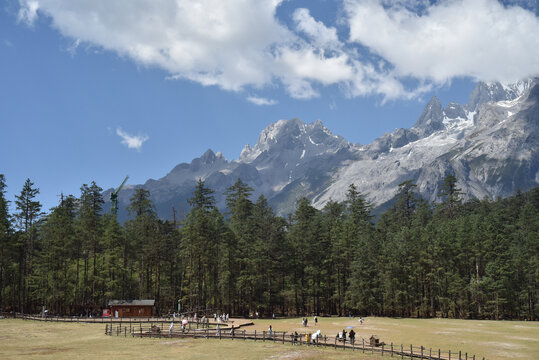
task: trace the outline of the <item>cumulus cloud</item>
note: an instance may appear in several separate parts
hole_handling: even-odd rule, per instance
[[[64,36],[73,40],[73,50],[84,43],[100,50],[111,51],[133,60],[140,65],[164,69],[170,79],[187,80],[232,91],[281,86],[294,98],[307,99],[319,96],[321,87],[337,85],[350,97],[378,94],[386,99],[413,98],[432,87],[448,81],[457,76],[468,76],[483,80],[509,80],[535,75],[539,66],[539,20],[532,12],[517,6],[503,6],[495,0],[440,0],[433,3],[428,0],[342,0],[344,5],[336,24],[349,28],[350,39],[339,39],[338,30],[314,18],[308,9],[296,9],[292,15],[292,25],[288,27],[276,17],[277,8],[285,0],[202,0],[194,2],[187,0],[91,0],[19,0],[21,5],[18,16],[20,22],[33,24],[39,15],[49,17],[53,26]],[[412,88],[404,85],[403,79],[411,79],[419,85]]]
[[[265,105],[274,105],[278,103],[276,100],[272,99],[263,98],[263,97],[250,96],[246,98],[248,101],[256,105],[262,106]]]
[[[516,6],[505,7],[496,0],[462,0],[440,1],[431,6],[421,5],[425,8],[420,14],[410,10],[410,1],[398,2],[394,5],[384,5],[378,1],[370,0],[345,0],[345,8],[350,28],[350,40],[364,45],[393,65],[398,76],[409,76],[441,83],[448,81],[452,78],[468,76],[481,80],[513,81],[539,73],[539,19],[531,12]]]
[[[127,146],[128,148],[133,149],[140,151],[141,148],[144,142],[148,140],[150,138],[146,135],[133,135],[129,134],[121,129],[122,128],[117,128],[116,133],[116,134],[122,138],[122,139],[121,143]]]

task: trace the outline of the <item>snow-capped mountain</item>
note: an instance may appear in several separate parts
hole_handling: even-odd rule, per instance
[[[455,175],[467,198],[475,198],[506,196],[513,194],[517,188],[524,190],[539,185],[539,161],[537,153],[539,146],[539,80],[535,79],[508,85],[497,83],[479,83],[470,95],[468,104],[449,103],[445,108],[437,97],[432,97],[412,129],[399,129],[383,135],[372,143],[364,146],[351,144],[342,137],[333,134],[319,121],[307,125],[298,119],[281,120],[264,128],[255,146],[246,145],[237,160],[230,161],[210,150],[189,164],[182,163],[161,179],[148,181],[142,186],[150,191],[159,215],[164,218],[172,218],[172,208],[186,211],[188,206],[186,200],[191,197],[196,181],[201,178],[214,190],[218,207],[225,208],[223,192],[240,178],[254,189],[254,198],[261,194],[267,197],[278,214],[285,214],[293,211],[298,198],[304,196],[310,199],[316,207],[321,208],[330,200],[343,201],[350,184],[354,183],[376,207],[394,198],[399,183],[410,179],[414,180],[423,197],[436,202],[439,187],[446,175],[450,173]],[[125,207],[136,186],[130,186],[119,193],[120,207]]]

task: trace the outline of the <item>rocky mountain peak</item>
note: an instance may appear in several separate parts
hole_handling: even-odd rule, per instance
[[[333,135],[329,129],[324,126],[321,120],[308,124],[299,119],[296,118],[288,120],[280,120],[267,126],[261,133],[257,142],[254,147],[246,145],[242,151],[239,160],[240,162],[249,163],[253,161],[260,155],[265,152],[271,153],[275,152],[290,151],[297,152],[300,157],[320,154],[327,151],[334,152],[343,147],[349,147],[348,142],[340,136]]]
[[[459,118],[464,119],[467,117],[465,109],[462,106],[457,103],[453,102],[450,102],[446,107],[443,112],[444,112],[445,116],[450,119],[455,119]]]
[[[417,131],[419,136],[423,137],[427,136],[438,130],[444,129],[443,120],[443,109],[441,101],[434,95],[429,102],[428,102],[413,128]]]
[[[512,100],[516,99],[529,89],[535,81],[532,79],[525,79],[527,80],[522,80],[515,83],[507,84],[503,84],[499,82],[492,82],[488,83],[482,82],[478,83],[470,95],[466,110],[473,111],[478,110],[479,106],[485,103]]]
[[[200,157],[200,161],[204,164],[210,164],[214,163],[217,158],[216,154],[210,149],[209,149]]]
[[[220,154],[209,150],[191,162],[180,164],[164,177],[142,185],[150,191],[161,217],[170,216],[170,208],[188,200],[199,178],[203,179],[209,187],[215,190],[216,202],[220,208],[226,207],[225,190],[240,178],[254,188],[253,198],[263,193],[279,215],[294,211],[297,199],[304,196],[310,199],[315,207],[322,208],[329,200],[342,201],[350,184],[354,184],[377,207],[391,200],[402,181],[413,179],[419,192],[430,201],[438,201],[437,195],[444,176],[449,173],[455,174],[467,198],[474,197],[479,198],[511,195],[516,188],[528,189],[539,184],[539,114],[539,81],[535,79],[515,84],[485,83],[478,84],[468,106],[450,102],[444,109],[439,98],[434,97],[428,102],[413,128],[395,130],[362,147],[351,146],[343,137],[334,135],[318,120],[312,123],[304,123],[301,119],[281,120],[266,127],[253,147],[246,144],[238,160],[229,162]],[[119,197],[124,209],[135,188],[125,187]]]

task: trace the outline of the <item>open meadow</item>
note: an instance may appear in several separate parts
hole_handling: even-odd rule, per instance
[[[192,339],[157,339],[105,336],[103,324],[41,322],[7,319],[0,321],[0,359],[93,359],[97,357],[112,359],[165,359],[170,358],[193,359],[347,359],[351,358],[368,359],[380,359],[379,355],[370,355],[349,351],[274,343],[236,340]],[[301,319],[254,320],[255,325],[247,327],[248,331],[266,331],[271,323],[275,331],[313,332],[319,329],[327,336],[333,338],[338,331],[350,326],[355,327],[357,341],[376,333],[385,343],[422,345],[428,348],[467,352],[488,359],[539,359],[539,322],[453,320],[449,319],[412,319],[366,318],[362,326],[356,319],[340,318],[320,318],[317,326],[310,316],[308,328],[301,326]]]

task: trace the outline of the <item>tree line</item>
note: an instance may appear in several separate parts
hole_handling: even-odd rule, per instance
[[[307,198],[299,198],[295,211],[287,217],[276,216],[265,197],[251,199],[253,189],[239,179],[226,192],[227,211],[217,210],[212,190],[200,179],[189,201],[190,211],[179,224],[158,219],[147,190],[137,187],[128,207],[130,219],[121,225],[114,215],[103,212],[103,190],[95,183],[82,185],[79,196],[63,196],[57,206],[44,214],[37,198],[39,191],[28,178],[14,201],[15,212],[10,214],[4,175],[0,175],[0,306],[4,311],[37,312],[44,306],[53,314],[75,315],[101,312],[110,299],[156,299],[156,313],[162,314],[175,310],[179,299],[183,310],[217,308],[233,315],[248,316],[256,311],[264,315],[362,315],[536,320],[539,312],[539,188],[504,199],[463,201],[455,176],[448,175],[441,186],[436,205],[422,200],[412,180],[401,183],[391,207],[375,221],[369,203],[353,184],[349,186],[345,202],[330,201],[320,210],[313,207]]]

